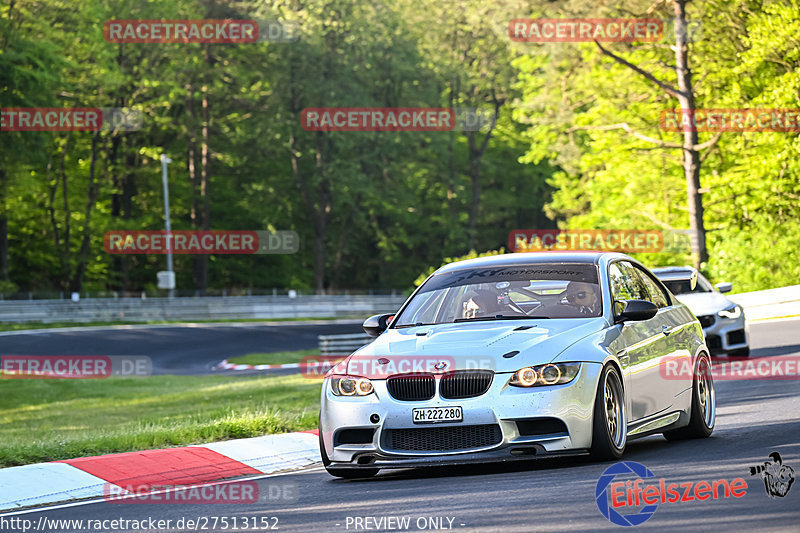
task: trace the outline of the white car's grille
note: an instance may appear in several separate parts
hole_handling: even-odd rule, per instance
[[[435,393],[435,380],[433,374],[408,374],[404,375],[391,376],[387,380],[387,388],[393,398],[403,401],[422,401],[432,399]]]
[[[461,399],[479,396],[487,392],[492,381],[494,375],[492,371],[458,371],[446,374],[441,378],[440,385],[440,394],[442,398],[449,399]]]
[[[420,428],[388,429],[383,431],[383,447],[388,450],[399,451],[450,451],[483,448],[498,444],[502,441],[502,433],[498,424],[484,424],[483,425],[455,426]]]

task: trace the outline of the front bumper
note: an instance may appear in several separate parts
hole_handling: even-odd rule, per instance
[[[581,453],[591,446],[593,405],[602,364],[584,362],[574,380],[566,385],[523,388],[509,386],[510,373],[495,374],[488,391],[481,396],[465,399],[443,399],[437,392],[432,399],[424,401],[398,401],[389,394],[385,380],[373,380],[374,393],[364,397],[342,397],[331,394],[328,378],[323,383],[321,399],[320,426],[321,441],[332,468],[395,468],[512,460],[543,454]],[[410,433],[423,440],[428,432],[440,439],[445,435],[458,433],[464,445],[456,448],[424,450],[393,446],[390,431],[416,429]],[[421,424],[412,422],[412,409],[417,408],[462,406],[463,421]],[[492,428],[496,437],[475,447],[462,435],[474,428]]]
[[[744,312],[740,317],[735,319],[729,319],[721,317],[717,315],[705,315],[698,317],[701,322],[707,345],[712,355],[727,353],[736,350],[747,348],[749,345],[749,333],[746,322]]]

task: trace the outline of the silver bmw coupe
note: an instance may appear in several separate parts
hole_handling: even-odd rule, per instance
[[[326,374],[322,387],[319,432],[322,461],[330,474],[339,477],[369,477],[383,469],[519,459],[558,454],[589,454],[600,461],[620,458],[629,440],[661,432],[669,440],[710,436],[715,424],[715,397],[710,358],[699,321],[645,266],[620,253],[573,252],[506,254],[451,263],[437,270],[413,293],[395,315],[376,315],[364,321],[364,329],[376,339],[340,362]]]

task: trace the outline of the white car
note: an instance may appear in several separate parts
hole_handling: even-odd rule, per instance
[[[643,265],[623,254],[592,252],[506,254],[451,263],[437,270],[410,297],[397,314],[372,316],[364,322],[365,332],[377,338],[337,364],[326,376],[322,385],[319,433],[321,460],[329,473],[338,477],[370,477],[383,468],[402,468],[521,459],[550,454],[586,454],[601,460],[620,459],[629,440],[661,432],[668,440],[709,437],[715,424],[715,398],[710,358],[699,322]],[[668,362],[679,362],[694,372],[668,377]]]
[[[723,282],[713,285],[700,273],[690,266],[677,267],[653,268],[652,272],[664,283],[671,292],[697,316],[703,328],[707,345],[713,355],[722,354],[735,357],[749,357],[749,334],[744,312],[742,308],[722,294],[732,291],[732,283]]]

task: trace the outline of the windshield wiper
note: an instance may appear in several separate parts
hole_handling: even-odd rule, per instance
[[[475,321],[507,320],[514,320],[537,319],[546,319],[549,317],[541,316],[517,315],[494,315],[492,316],[479,317],[469,318],[459,318],[454,320],[454,323],[460,322]]]
[[[435,325],[435,323],[427,323],[417,322],[419,323],[409,324],[404,324],[396,326],[394,327],[397,329],[413,327]]]

